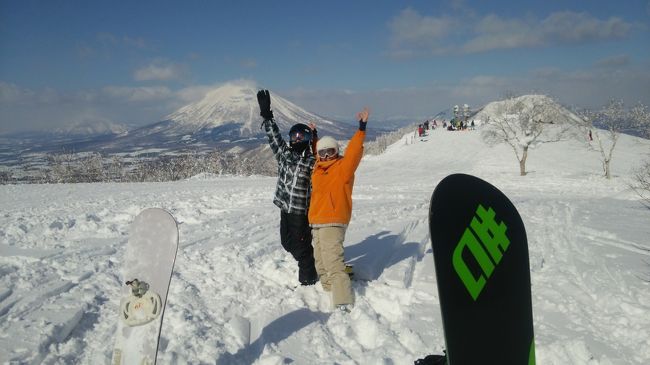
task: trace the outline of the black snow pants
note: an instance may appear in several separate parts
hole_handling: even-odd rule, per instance
[[[297,260],[299,269],[299,280],[302,285],[311,285],[316,283],[318,279],[313,253],[311,229],[306,215],[288,213],[281,211],[280,231],[282,247],[287,251]]]

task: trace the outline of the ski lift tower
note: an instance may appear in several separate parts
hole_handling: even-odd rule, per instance
[[[467,124],[468,119],[470,115],[470,108],[468,104],[464,104],[463,107],[463,116],[465,124]]]

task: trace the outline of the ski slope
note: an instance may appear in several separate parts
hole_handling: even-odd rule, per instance
[[[519,210],[529,234],[537,364],[650,364],[650,213],[628,187],[634,170],[650,154],[650,141],[622,135],[612,161],[613,180],[604,180],[598,155],[573,141],[544,145],[529,152],[528,175],[522,178],[513,152],[506,146],[488,148],[476,132],[449,132],[436,129],[423,141],[407,136],[380,156],[365,156],[356,175],[353,218],[346,236],[346,258],[354,264],[358,279],[353,285],[357,304],[349,315],[330,310],[328,296],[319,286],[297,287],[297,266],[279,244],[279,210],[272,204],[275,177],[198,177],[181,182],[129,184],[0,185],[0,364],[109,364],[118,314],[123,250],[131,221],[145,207],[160,207],[171,211],[180,223],[180,244],[166,309],[158,364],[410,364],[430,353],[443,353],[444,343],[428,229],[427,215],[430,196],[437,183],[450,173],[471,173],[492,183],[508,195]]]

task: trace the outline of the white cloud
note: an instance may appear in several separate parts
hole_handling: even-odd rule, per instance
[[[155,61],[150,64],[135,71],[134,74],[134,79],[138,81],[168,81],[181,79],[185,77],[186,71],[185,67],[177,64],[169,63],[162,61]]]
[[[431,52],[438,53],[442,52],[445,48],[444,44],[450,32],[456,25],[456,20],[448,17],[439,17],[441,18],[423,16],[411,8],[407,8],[389,22],[389,26],[391,33],[389,41],[390,41],[391,55],[395,57],[406,57],[422,53],[427,53]]]
[[[0,81],[0,133],[8,133],[17,131],[38,130],[50,130],[81,121],[138,125],[149,124],[155,122],[178,106],[177,101],[178,96],[170,88],[159,86],[149,87],[108,86],[101,89],[83,90],[68,92],[49,88],[34,90],[23,88],[14,84]]]
[[[627,37],[635,25],[617,17],[611,17],[607,19],[599,19],[587,13],[565,11],[552,13],[543,19],[530,16],[519,18],[507,18],[492,14],[477,16],[468,11],[462,18],[445,15],[436,17],[423,15],[408,7],[389,22],[389,47],[391,56],[409,57],[429,54],[476,53],[502,49],[541,47],[622,39]]]
[[[14,84],[0,81],[0,104],[6,105],[9,104],[17,104],[26,102],[33,99],[36,94],[32,91],[27,89],[21,88]]]
[[[599,60],[596,62],[596,66],[601,67],[615,67],[628,65],[630,62],[630,57],[627,55],[618,55]]]
[[[178,101],[187,104],[201,100],[209,91],[214,89],[217,86],[196,85],[198,86],[192,86],[183,88],[175,92],[176,97]]]
[[[613,40],[625,38],[629,33],[632,28],[632,24],[626,22],[620,18],[616,17],[611,17],[605,20],[598,19],[586,13],[566,12],[557,12],[552,14],[534,26],[534,30],[542,34],[546,43],[568,44],[581,43],[590,41],[609,40]]]
[[[143,102],[164,100],[174,96],[173,92],[167,87],[162,86],[142,87],[130,87],[108,86],[102,89],[107,96],[118,99],[130,102]]]
[[[534,29],[534,25],[529,21],[517,19],[504,19],[495,15],[488,15],[479,20],[473,27],[473,31],[474,35],[461,47],[462,53],[474,53],[488,51],[495,49],[510,49],[514,48],[539,46],[544,43],[539,32]]]

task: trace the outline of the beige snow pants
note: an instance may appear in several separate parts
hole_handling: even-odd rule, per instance
[[[316,269],[320,277],[320,281],[324,291],[332,291],[332,301],[334,306],[345,304],[353,304],[354,300],[349,275],[345,272],[344,253],[343,243],[345,237],[346,227],[342,226],[334,226],[332,227],[314,227],[312,230],[312,243],[314,247],[314,254]]]

